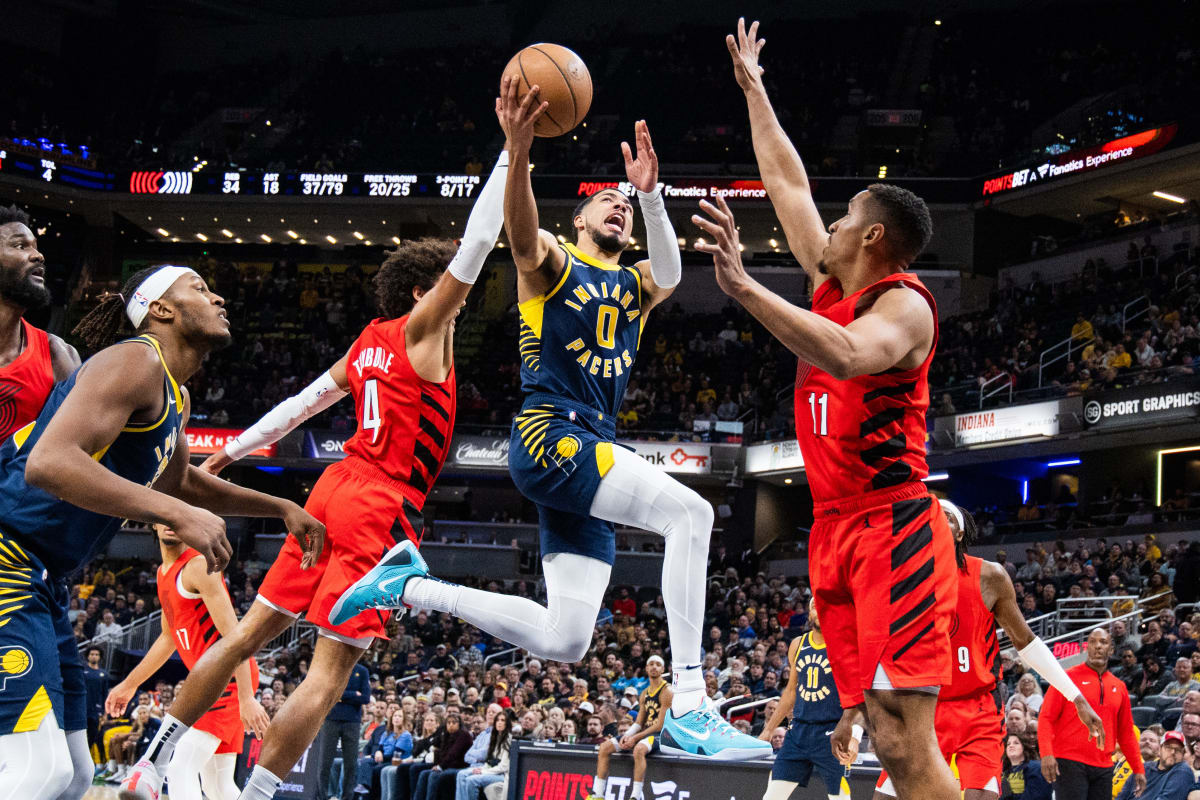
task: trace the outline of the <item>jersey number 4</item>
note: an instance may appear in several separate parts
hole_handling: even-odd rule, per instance
[[[363,383],[363,399],[362,418],[360,427],[364,431],[368,430],[372,431],[372,443],[376,442],[381,424],[381,419],[377,383],[377,379],[369,379]]]
[[[822,393],[818,396],[815,392],[809,394],[808,398],[813,422],[813,434],[823,436],[828,435],[828,418],[827,414],[828,408],[828,393]]]

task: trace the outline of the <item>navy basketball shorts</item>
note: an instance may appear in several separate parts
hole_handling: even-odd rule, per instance
[[[53,713],[60,728],[68,731],[86,729],[86,692],[83,669],[67,610],[67,592],[64,585],[53,585],[40,561],[11,538],[3,537],[0,541],[0,735],[36,731],[48,713]]]
[[[612,564],[615,556],[615,529],[611,522],[592,518],[588,513],[600,482],[612,466],[615,434],[615,419],[585,405],[550,395],[533,394],[527,398],[521,411],[514,420],[510,437],[509,468],[515,484],[524,496],[536,504],[539,514],[542,556],[562,552],[578,554]]]
[[[801,787],[807,786],[814,768],[825,784],[828,795],[838,795],[841,791],[845,768],[833,755],[831,741],[832,732],[836,728],[837,720],[827,722],[809,723],[794,720],[787,732],[782,746],[775,759],[771,774],[772,780],[798,783]]]

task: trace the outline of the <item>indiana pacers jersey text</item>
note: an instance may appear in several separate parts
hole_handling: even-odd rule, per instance
[[[797,680],[792,720],[772,768],[772,780],[796,783],[805,788],[815,770],[825,785],[828,797],[849,796],[849,788],[845,781],[845,770],[833,755],[830,738],[842,714],[841,704],[825,644],[816,645],[810,632],[802,635],[792,664]]]
[[[511,431],[509,457],[510,472],[518,489],[538,506],[542,555],[567,551],[612,563],[616,549],[612,524],[587,515],[599,483],[612,465],[616,418],[635,359],[645,316],[642,309],[641,275],[637,268],[603,264],[566,243],[564,269],[550,292],[520,303],[521,325],[520,345],[522,388],[527,395]]]
[[[641,309],[641,276],[636,268],[605,264],[583,254],[571,244],[565,244],[565,265],[556,285],[546,294],[520,303],[521,326],[520,345],[522,390],[527,394],[546,393],[582,403],[610,416],[618,413],[636,355],[644,321]]]
[[[825,644],[817,645],[813,643],[811,631],[802,636],[793,666],[798,672],[797,693],[793,710],[793,719],[805,722],[826,722],[840,719],[842,710]]]

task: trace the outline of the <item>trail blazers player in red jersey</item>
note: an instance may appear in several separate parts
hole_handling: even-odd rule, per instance
[[[759,55],[765,43],[739,19],[737,36],[726,37],[736,79],[746,95],[755,152],[762,177],[792,251],[814,284],[812,311],[796,307],[749,277],[741,261],[737,227],[725,199],[700,205],[709,216],[692,219],[712,241],[697,246],[714,256],[717,282],[799,358],[795,405],[797,433],[814,501],[815,520],[810,538],[810,577],[842,706],[849,710],[864,703],[875,734],[876,752],[904,797],[958,800],[958,787],[938,748],[932,725],[938,687],[950,683],[952,663],[948,633],[955,598],[953,541],[947,523],[921,479],[928,474],[925,458],[925,417],[929,401],[927,375],[937,342],[937,317],[932,295],[907,268],[933,236],[927,205],[908,190],[877,183],[853,197],[844,216],[824,229],[802,162],[774,114],[762,82]],[[847,741],[852,727],[845,714],[833,735]]]
[[[156,573],[157,593],[162,611],[162,631],[143,658],[109,694],[104,705],[109,716],[122,716],[133,696],[176,652],[189,670],[213,644],[236,627],[237,619],[222,573],[209,573],[200,552],[186,545],[166,525],[154,525],[163,562]],[[260,739],[271,720],[255,697],[259,681],[258,666],[252,658],[241,663],[214,705],[197,721],[177,745],[167,771],[173,800],[202,800],[202,794],[212,800],[235,800],[239,791],[234,779],[237,755],[243,752],[244,731],[254,732]]]
[[[497,239],[503,220],[503,200],[508,161],[508,144],[478,196],[457,251],[452,240],[424,239],[402,243],[387,257],[374,280],[381,317],[370,323],[342,358],[305,390],[276,407],[204,465],[212,472],[273,441],[350,393],[354,399],[359,428],[344,447],[346,458],[324,471],[311,493],[305,508],[327,526],[327,545],[314,564],[307,564],[301,549],[288,542],[265,577],[255,603],[231,636],[222,638],[196,665],[146,754],[122,786],[121,800],[157,800],[162,772],[179,737],[218,699],[235,667],[302,615],[320,629],[308,676],[277,713],[264,739],[261,756],[241,796],[242,800],[268,800],[312,741],[333,704],[339,699],[363,650],[384,633],[387,612],[371,609],[335,626],[329,614],[340,595],[373,567],[397,542],[393,529],[416,544],[421,541],[423,505],[449,450],[456,407],[453,343],[454,322]]]
[[[971,515],[947,500],[939,501],[955,538],[958,593],[950,634],[954,663],[953,678],[948,686],[943,686],[936,705],[935,726],[939,747],[948,764],[953,759],[965,800],[998,800],[1005,731],[1003,705],[999,692],[1000,672],[997,624],[1007,633],[1025,663],[1073,700],[1080,720],[1102,744],[1104,735],[1102,722],[1040,638],[1035,637],[1022,616],[1011,580],[1002,566],[967,554],[968,547],[977,540],[977,528]],[[896,791],[885,771],[877,783],[875,800],[896,797]]]

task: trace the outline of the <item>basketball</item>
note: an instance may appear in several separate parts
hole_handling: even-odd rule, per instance
[[[19,676],[28,671],[30,664],[30,659],[29,655],[25,650],[18,648],[13,648],[0,656],[0,672],[14,676]]]
[[[556,44],[541,43],[528,46],[517,53],[505,67],[502,76],[514,75],[518,80],[518,94],[522,99],[533,84],[539,86],[539,97],[550,105],[535,124],[535,136],[552,137],[564,134],[575,128],[585,117],[590,107],[593,91],[590,74],[582,59],[570,49]]]

